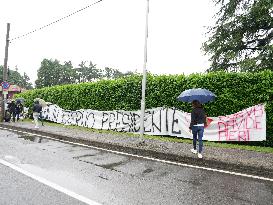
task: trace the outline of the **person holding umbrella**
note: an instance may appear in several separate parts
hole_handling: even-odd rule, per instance
[[[35,124],[35,128],[39,128],[39,125],[38,120],[41,110],[42,112],[42,107],[39,103],[39,101],[34,101],[34,104],[32,109],[33,111],[33,117]]]
[[[202,140],[204,132],[204,129],[206,121],[206,115],[202,105],[201,104],[198,100],[193,100],[192,105],[193,108],[191,114],[191,121],[190,126],[189,128],[193,135],[193,149],[191,149],[191,153],[192,152],[195,154],[197,154],[196,146],[197,142],[197,135],[198,137],[199,146],[198,153],[198,158],[202,158],[203,141]]]
[[[191,102],[192,104],[191,120],[189,128],[192,133],[193,137],[193,149],[191,149],[191,153],[198,154],[198,158],[203,158],[202,154],[203,148],[203,143],[202,139],[203,139],[204,130],[206,123],[206,114],[201,103],[206,103],[215,99],[216,95],[214,94],[210,91],[205,89],[198,88],[196,89],[192,89],[186,90],[179,95],[177,99],[180,101],[187,102]],[[196,148],[197,140],[197,136],[198,138],[198,144],[199,142],[198,152]]]
[[[39,98],[35,98],[34,101],[40,102],[39,103],[42,107],[43,108],[47,106],[47,104],[43,99]],[[41,122],[42,126],[44,126],[44,121],[43,123],[44,119],[42,114],[42,110],[39,114],[38,120],[42,121]]]

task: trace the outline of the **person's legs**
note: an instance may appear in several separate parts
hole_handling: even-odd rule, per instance
[[[16,113],[14,112],[12,112],[12,117],[14,123],[15,121]]]
[[[204,131],[204,127],[203,126],[199,126],[201,127],[198,127],[198,138],[199,148],[198,153],[200,153],[201,155],[203,148],[203,141],[202,140]]]
[[[20,114],[21,113],[16,113],[17,122],[18,120],[19,122]]]
[[[42,126],[44,126],[42,113],[40,113],[39,116],[39,118],[41,122]]]
[[[33,117],[35,124],[35,128],[38,128],[39,126],[38,121],[39,113],[33,113]]]
[[[196,126],[194,126],[192,127],[193,141],[193,149],[196,150],[197,135],[197,131],[198,131]]]

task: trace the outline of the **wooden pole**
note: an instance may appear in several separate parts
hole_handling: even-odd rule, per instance
[[[10,23],[7,23],[7,30],[6,37],[5,54],[4,62],[3,73],[3,82],[7,82],[8,78],[7,70],[8,56],[9,40]],[[2,86],[2,95],[1,112],[1,121],[4,121],[5,111],[6,95],[5,93],[4,95],[4,91]]]

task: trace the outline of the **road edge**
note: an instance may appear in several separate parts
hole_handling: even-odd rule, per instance
[[[85,139],[81,139],[70,137],[64,135],[48,132],[42,131],[38,129],[33,129],[16,126],[0,123],[0,126],[4,128],[11,129],[16,132],[16,131],[20,131],[47,136],[53,138],[57,140],[63,140],[76,143],[80,143],[86,145],[88,145],[100,148],[108,149],[121,152],[124,152],[135,155],[139,155],[147,157],[151,157],[163,160],[167,160],[180,163],[184,163],[197,166],[201,166],[209,168],[218,169],[224,169],[228,171],[235,172],[241,172],[249,174],[263,177],[267,177],[273,179],[273,165],[271,169],[255,166],[249,166],[227,162],[222,161],[215,159],[205,159],[207,158],[200,159],[193,157],[183,155],[173,154],[146,149],[143,147],[134,148],[136,147],[125,146],[103,142]]]

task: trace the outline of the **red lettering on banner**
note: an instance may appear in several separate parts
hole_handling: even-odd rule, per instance
[[[255,109],[251,108],[247,110],[246,111],[247,115],[250,117],[252,115],[253,115],[254,110]]]
[[[242,128],[243,130],[244,127],[244,123],[243,123],[245,119],[244,119],[243,115],[239,115],[235,117],[235,123],[238,129]],[[242,126],[243,124],[243,127],[240,126]]]
[[[225,137],[227,141],[227,131],[228,129],[226,127],[226,123],[220,121],[219,123],[218,121],[218,129],[219,127],[218,132],[218,138],[220,142],[221,140],[222,139],[220,138]]]
[[[235,134],[238,132],[236,131],[231,131],[233,130],[229,131],[228,136],[228,140],[231,141],[236,140]],[[231,138],[234,137],[235,137],[235,138]]]
[[[247,118],[246,116],[245,123],[245,128],[248,129],[252,129],[254,125],[254,121],[255,121],[252,116],[248,116]]]
[[[235,119],[233,118],[229,118],[231,119],[228,119],[226,123],[227,123],[227,127],[228,131],[230,129],[235,129]]]
[[[259,105],[243,111],[227,116],[221,116],[217,118],[219,119],[218,126],[218,140],[221,141],[223,140],[223,136],[227,141],[236,141],[234,140],[243,141],[249,141],[250,139],[251,132],[263,129],[262,124],[263,117],[264,113],[263,106]]]
[[[257,129],[262,129],[261,124],[261,118],[263,117],[259,116],[255,116],[255,121],[254,128]]]
[[[256,106],[254,107],[254,111],[253,111],[255,116],[260,117],[264,116],[263,115],[263,110],[261,105]]]
[[[227,117],[225,116],[220,116],[218,117],[220,121],[226,121],[227,119]]]
[[[249,141],[249,137],[250,139],[249,134],[249,130],[245,130],[243,131],[239,131],[238,136],[238,141],[242,141],[241,140],[245,141]]]

